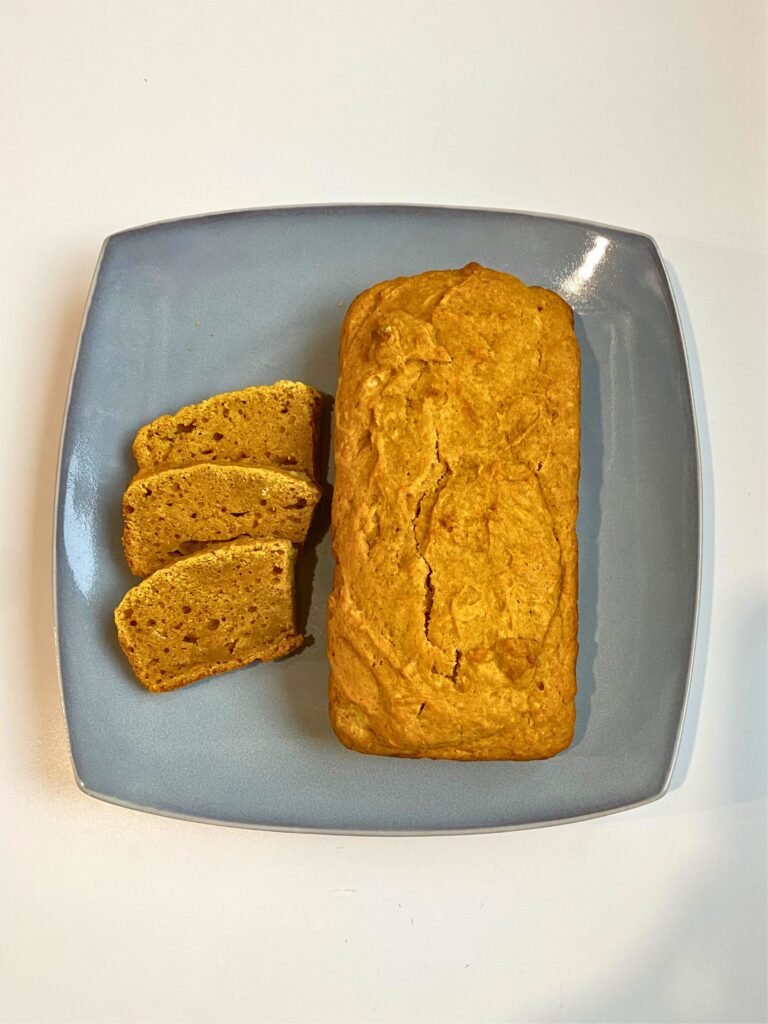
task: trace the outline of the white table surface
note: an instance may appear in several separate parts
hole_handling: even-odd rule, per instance
[[[428,1022],[757,1021],[766,1019],[765,501],[766,467],[766,5],[761,2],[448,2],[47,2],[0,0],[0,98],[2,522],[0,533],[0,1017],[3,1021]],[[78,792],[71,775],[52,644],[50,545],[55,465],[67,380],[92,270],[104,235],[138,223],[219,209],[335,201],[425,202],[555,212],[653,233],[671,266],[685,320],[702,442],[706,525],[701,620],[693,690],[672,791],[658,803],[601,820],[512,834],[425,839],[380,839],[262,833],[167,820],[97,802]]]

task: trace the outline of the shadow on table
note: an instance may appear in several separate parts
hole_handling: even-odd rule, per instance
[[[72,773],[66,729],[63,718],[55,650],[52,596],[52,528],[60,436],[67,399],[70,376],[83,317],[92,261],[91,256],[71,269],[70,276],[76,285],[62,307],[56,332],[47,348],[48,362],[40,368],[40,386],[45,393],[30,471],[34,476],[31,532],[28,556],[29,577],[26,610],[29,691],[27,695],[34,748],[33,772],[46,788],[55,791],[58,797],[77,794]]]
[[[688,309],[678,277],[672,265],[666,260],[665,265],[674,296],[682,328],[686,350],[699,445],[701,485],[701,553],[699,605],[696,643],[686,711],[677,758],[670,787],[675,790],[684,783],[691,761],[701,708],[712,614],[714,559],[714,491],[712,453],[703,384],[696,341]]]
[[[764,725],[768,711],[766,704],[766,601],[764,593],[745,595],[730,638],[733,677],[727,681],[731,691],[730,719],[721,723],[726,745],[727,762],[722,765],[729,799],[745,801],[762,797],[766,794],[767,781]],[[698,432],[701,482],[701,527],[702,531],[699,606],[696,642],[687,706],[671,787],[676,790],[686,781],[691,764],[702,708],[712,621],[715,563],[715,492],[713,455],[701,367],[694,329],[678,275],[670,261],[665,261],[684,335]]]

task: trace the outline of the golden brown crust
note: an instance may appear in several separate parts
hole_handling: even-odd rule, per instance
[[[463,759],[532,759],[552,756],[569,744],[573,734],[577,632],[577,552],[575,531],[579,464],[579,354],[571,310],[563,300],[543,288],[529,288],[513,277],[472,264],[462,270],[433,272],[378,284],[352,302],[342,331],[335,439],[334,548],[337,564],[328,614],[331,720],[339,740],[356,751],[397,756]]]

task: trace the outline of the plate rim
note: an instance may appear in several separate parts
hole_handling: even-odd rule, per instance
[[[551,827],[596,819],[641,807],[661,799],[669,791],[681,744],[689,703],[699,635],[703,549],[703,488],[700,434],[687,345],[678,303],[660,248],[654,237],[645,232],[563,215],[502,208],[445,204],[348,202],[338,203],[295,204],[240,208],[202,213],[153,221],[110,233],[102,242],[84,306],[80,330],[72,359],[58,443],[51,537],[51,564],[53,635],[60,701],[66,728],[70,763],[77,788],[91,798],[128,809],[194,823],[273,832],[372,837],[416,837],[491,834]],[[691,416],[695,479],[697,540],[693,615],[681,709],[674,741],[661,785],[641,799],[577,815],[539,821],[441,829],[342,829],[320,826],[244,822],[202,816],[139,804],[100,792],[86,784],[76,762],[71,725],[68,714],[61,654],[58,597],[59,558],[57,537],[61,508],[62,474],[65,438],[78,366],[89,316],[105,255],[111,243],[122,237],[170,225],[271,212],[366,210],[446,211],[497,214],[563,222],[598,231],[606,230],[644,240],[648,245],[664,290],[682,364],[686,396]]]
[[[102,793],[88,787],[80,777],[73,763],[73,771],[78,788],[87,796],[96,800],[134,811],[204,825],[281,833],[342,836],[372,838],[417,838],[496,834],[546,828],[592,820],[635,809],[660,800],[668,792],[669,784],[667,780],[649,796],[627,804],[620,804],[584,814],[554,819],[489,826],[471,826],[448,829],[441,828],[421,830],[417,829],[373,829],[355,828],[345,829],[329,827],[246,822],[195,815],[156,807],[147,806]]]
[[[281,204],[253,207],[245,207],[197,213],[145,222],[110,233],[104,240],[103,248],[113,239],[166,226],[196,221],[232,218],[261,213],[281,213],[286,212],[338,210],[420,210],[498,214],[567,223],[598,230],[605,230],[645,239],[658,252],[658,246],[653,236],[646,232],[583,218],[545,212],[519,210],[501,207],[469,206],[458,204],[405,203],[397,202],[371,202],[363,201]]]

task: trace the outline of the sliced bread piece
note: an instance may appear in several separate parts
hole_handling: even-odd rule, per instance
[[[217,395],[197,404],[184,407],[174,414],[161,416],[140,429],[133,443],[133,453],[141,471],[175,467],[200,462],[235,463],[260,466],[268,465],[299,470],[317,479],[317,454],[322,402],[320,393],[303,383],[279,381],[270,386],[249,387],[243,390]]]
[[[300,543],[305,537],[322,489],[305,475],[272,468],[204,463],[182,468],[174,468],[136,476],[123,496],[124,531],[123,546],[128,563],[134,575],[145,576],[190,554],[206,550],[237,537],[278,538]]]
[[[140,682],[152,692],[167,691],[257,660],[271,661],[300,647],[303,638],[297,633],[294,618],[294,576],[295,548],[286,540],[235,542],[188,558],[157,572],[127,593],[114,613],[119,642]]]

